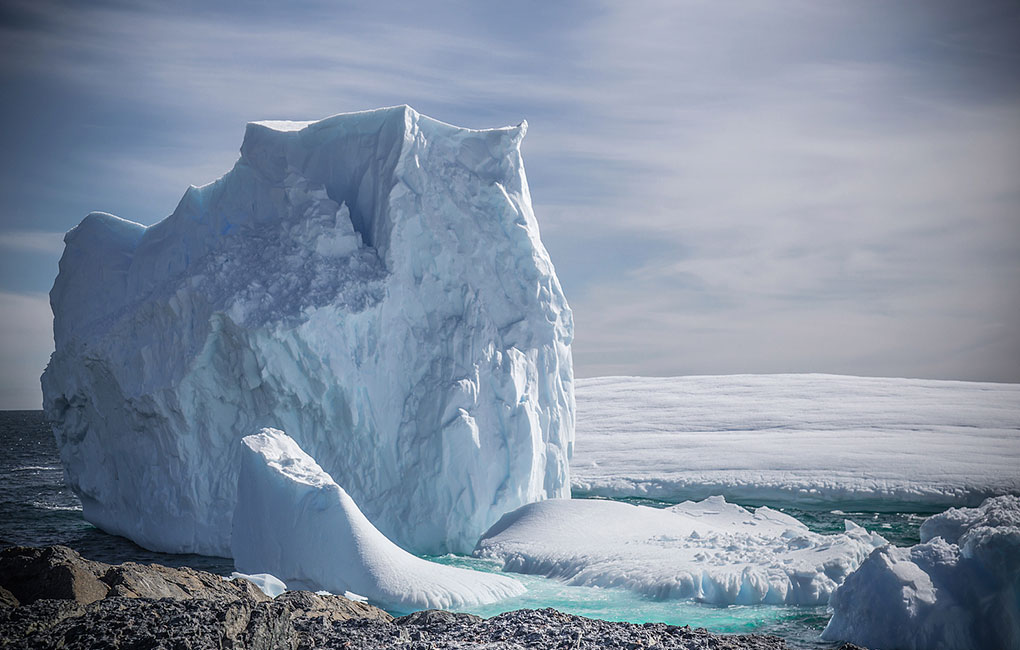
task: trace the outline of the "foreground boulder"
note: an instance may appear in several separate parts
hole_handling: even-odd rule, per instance
[[[310,628],[359,618],[391,622],[392,616],[373,606],[334,595],[298,591],[286,592],[273,600],[245,578],[230,579],[186,567],[176,568],[127,562],[118,566],[87,560],[68,547],[57,546],[44,548],[12,547],[0,551],[0,594],[10,596],[0,599],[0,648],[89,648],[104,647],[189,648],[292,648],[298,642],[294,625],[304,621]]]
[[[572,316],[540,237],[520,151],[527,125],[486,130],[462,129],[430,119],[405,106],[335,116],[318,122],[249,123],[235,168],[214,183],[189,189],[172,215],[150,227],[94,212],[66,235],[60,270],[49,297],[54,313],[55,351],[42,378],[45,411],[54,428],[68,484],[82,501],[84,517],[96,526],[153,550],[230,556],[230,520],[236,500],[238,440],[266,426],[284,429],[342,485],[384,535],[414,554],[470,553],[480,534],[511,509],[532,501],[569,495],[568,461],[573,439]]]

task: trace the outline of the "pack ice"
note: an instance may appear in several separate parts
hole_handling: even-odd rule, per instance
[[[844,533],[831,535],[812,533],[805,525],[786,514],[762,506],[753,512],[716,496],[697,502],[686,502],[664,509],[604,500],[551,500],[530,504],[504,516],[479,542],[475,555],[502,561],[504,570],[562,579],[571,585],[624,588],[647,597],[663,600],[692,599],[718,605],[788,604],[793,605],[824,605],[835,588],[877,547],[884,545],[886,540],[847,520]]]
[[[466,552],[503,513],[537,499],[566,496],[574,417],[571,314],[538,231],[519,148],[527,125],[474,131],[440,123],[404,106],[331,117],[318,122],[256,122],[248,125],[237,164],[217,182],[188,190],[172,215],[150,227],[95,212],[69,232],[51,298],[56,350],[42,378],[45,414],[52,421],[68,483],[81,499],[87,521],[155,550],[229,555],[241,437],[267,426],[282,428],[344,487],[383,534],[414,553]]]
[[[877,648],[966,650],[974,648],[1020,648],[1020,497],[1009,495],[987,499],[979,508],[954,508],[926,520],[920,529],[921,543],[910,548],[886,547],[875,551],[835,592],[830,603],[834,613],[822,635],[824,640],[842,640]]]
[[[399,548],[379,532],[362,513],[348,494],[283,432],[269,428],[243,438],[237,502],[232,525],[232,548],[235,565],[243,571],[267,571],[284,579],[288,584],[314,590],[324,589],[336,593],[354,592],[387,609],[407,612],[428,608],[460,608],[484,604],[521,594],[525,587],[511,577],[436,564],[415,556]]]

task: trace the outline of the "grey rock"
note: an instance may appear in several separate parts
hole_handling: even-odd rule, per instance
[[[20,603],[16,597],[8,590],[0,585],[0,608],[7,607],[16,607],[20,605]]]
[[[13,547],[0,551],[0,585],[14,596],[21,605],[28,605],[40,599],[69,599],[85,605],[106,597],[110,587],[98,579],[108,565],[87,560],[71,549],[63,546],[52,546],[43,548]]]
[[[411,650],[484,648],[488,650],[547,649],[622,649],[633,650],[641,648],[696,650],[780,650],[788,647],[779,637],[760,635],[717,635],[704,630],[660,624],[634,624],[602,621],[562,613],[552,609],[511,611],[487,620],[472,615],[433,611],[419,612],[388,623],[363,619],[310,628],[302,621],[295,621],[295,629],[300,639],[296,650],[311,650],[317,648],[354,648],[365,650],[399,647]]]
[[[219,576],[187,567],[171,568],[158,565],[142,565],[132,562],[127,562],[120,565],[110,566],[100,579],[110,587],[109,597],[148,598],[154,599],[167,598],[178,599],[197,598],[234,600],[240,598],[257,601],[270,600],[256,585],[245,579],[225,580]]]

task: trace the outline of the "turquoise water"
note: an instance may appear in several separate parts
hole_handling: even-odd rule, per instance
[[[550,607],[578,615],[608,620],[638,623],[655,622],[706,628],[720,633],[767,632],[795,638],[793,647],[829,647],[814,641],[829,618],[824,607],[736,606],[721,607],[688,601],[659,601],[641,597],[626,590],[570,586],[558,581],[535,576],[512,574],[525,585],[528,591],[521,596],[489,605],[472,608],[466,611],[485,617],[516,609]],[[428,557],[440,563],[478,570],[499,572],[500,566],[496,561],[456,556]]]
[[[0,437],[5,453],[0,459],[0,546],[64,544],[93,559],[111,563],[130,561],[157,563],[169,566],[189,566],[227,576],[233,569],[230,559],[191,555],[172,555],[148,551],[125,539],[101,532],[83,519],[79,499],[64,486],[56,445],[40,411],[0,411]],[[832,648],[816,639],[829,618],[824,607],[758,606],[737,606],[721,607],[686,601],[658,601],[638,596],[624,590],[568,586],[554,579],[514,574],[528,589],[521,597],[469,610],[484,617],[521,608],[553,607],[569,613],[603,619],[633,622],[660,622],[706,628],[720,633],[761,632],[783,636],[791,648]],[[800,510],[791,508],[779,508],[820,533],[842,532],[846,518],[879,533],[897,546],[918,543],[918,527],[928,513],[880,513]],[[458,556],[429,558],[441,563],[494,572],[501,568],[494,561]],[[629,502],[664,508],[672,503],[643,499],[624,499]],[[768,504],[740,504],[753,507]]]
[[[540,577],[514,574],[527,588],[527,592],[519,597],[467,610],[472,613],[486,617],[521,608],[553,607],[562,611],[595,618],[636,623],[655,622],[706,628],[719,633],[741,633],[754,632],[777,635],[785,638],[790,648],[807,649],[833,648],[839,645],[822,642],[817,638],[828,621],[829,615],[825,606],[718,606],[688,601],[663,601],[642,597],[625,590],[569,586],[561,582]],[[879,533],[892,543],[901,546],[919,543],[918,528],[929,513],[885,513],[799,510],[795,508],[777,508],[801,521],[815,532],[828,534],[842,532],[846,518]],[[478,570],[498,572],[501,566],[496,561],[454,556],[429,557],[436,562]],[[668,507],[674,503],[645,499],[621,499],[630,503],[655,507]],[[750,508],[762,504],[740,504]]]

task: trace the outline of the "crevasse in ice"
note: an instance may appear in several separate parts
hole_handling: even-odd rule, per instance
[[[538,231],[519,149],[527,125],[488,130],[461,129],[430,119],[405,106],[336,116],[317,122],[259,122],[248,124],[238,163],[217,182],[189,189],[172,215],[150,227],[95,212],[69,233],[51,296],[56,350],[42,378],[45,411],[52,422],[69,484],[82,500],[86,520],[151,549],[229,555],[241,437],[268,425],[283,429],[341,484],[383,534],[412,552],[470,551],[479,535],[506,512],[526,503],[569,494],[568,466],[574,423],[571,314]]]

